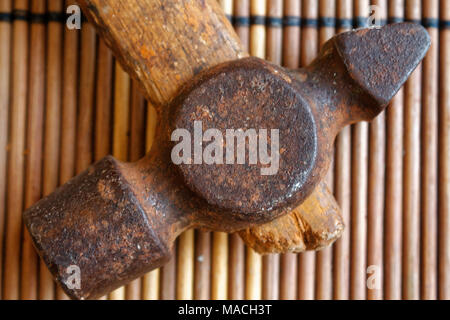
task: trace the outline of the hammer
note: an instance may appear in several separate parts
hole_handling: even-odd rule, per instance
[[[195,227],[231,232],[282,219],[311,196],[318,186],[328,167],[333,140],[343,126],[362,120],[371,120],[383,109],[423,58],[430,45],[430,40],[423,27],[413,24],[397,24],[378,29],[362,29],[339,35],[327,42],[316,60],[308,67],[298,70],[287,70],[256,58],[249,58],[242,50],[235,34],[215,1],[179,1],[133,0],[121,2],[110,0],[84,0],[79,2],[128,72],[140,82],[148,99],[156,106],[159,119],[155,145],[147,157],[135,163],[122,163],[110,157],[103,159],[25,212],[24,220],[39,253],[57,280],[70,297],[78,299],[96,298],[164,264],[170,257],[170,249],[177,235],[188,228]],[[227,130],[259,131],[258,138],[264,137],[263,132],[278,130],[279,144],[273,134],[265,139],[268,149],[277,144],[272,156],[278,153],[279,163],[275,173],[266,175],[260,173],[269,169],[267,163],[249,164],[250,146],[246,145],[244,160],[241,164],[237,153],[230,158],[234,164],[188,160],[178,163],[172,158],[175,145],[173,133],[178,130],[193,133],[201,124],[200,133],[215,132],[215,137],[224,136]],[[73,265],[80,270],[80,287],[73,287],[69,281]],[[342,222],[324,229],[335,229],[335,235],[342,231]],[[188,145],[194,150],[199,146],[191,141]],[[226,141],[225,149],[232,144]]]

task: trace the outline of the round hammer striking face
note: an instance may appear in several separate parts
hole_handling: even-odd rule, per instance
[[[198,76],[175,101],[171,139],[176,143],[172,151],[172,161],[178,165],[187,185],[210,204],[224,210],[248,214],[272,211],[292,204],[292,199],[303,186],[314,166],[317,152],[317,130],[314,117],[309,106],[292,84],[295,80],[281,68],[256,58],[247,58],[220,65]]]

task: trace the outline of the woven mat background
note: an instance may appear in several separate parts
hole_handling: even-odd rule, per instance
[[[221,0],[220,2],[251,54],[294,68],[306,65],[314,58],[321,44],[335,33],[364,26],[370,13],[370,5],[377,5],[381,24],[406,20],[421,23],[429,30],[433,44],[426,59],[386,111],[372,123],[363,123],[345,129],[337,139],[334,163],[327,180],[342,208],[347,227],[344,236],[333,246],[316,253],[259,256],[244,246],[237,235],[190,231],[178,238],[173,260],[161,270],[156,270],[109,295],[106,299],[404,299],[450,299],[450,156],[450,0],[444,0],[353,0]],[[72,1],[50,0],[0,0],[0,298],[5,299],[66,299],[37,257],[21,222],[22,211],[95,161],[108,154],[130,161],[139,159],[151,145],[156,121],[154,111],[144,100],[137,87],[115,62],[109,50],[88,23],[84,22],[81,30],[67,30],[65,11]]]

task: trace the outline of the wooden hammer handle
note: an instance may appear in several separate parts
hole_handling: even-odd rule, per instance
[[[140,83],[145,90],[146,97],[157,107],[163,107],[175,97],[181,86],[187,82],[195,75],[201,71],[217,64],[247,56],[241,45],[238,37],[216,1],[159,0],[129,0],[125,1],[109,0],[79,0],[83,10],[94,23],[126,71]]]

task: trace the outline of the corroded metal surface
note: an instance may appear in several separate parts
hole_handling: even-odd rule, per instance
[[[222,64],[198,75],[163,112],[155,146],[149,156],[133,164],[120,163],[109,157],[101,161],[25,212],[24,219],[39,252],[56,278],[72,298],[95,298],[163,264],[168,258],[174,239],[190,226],[225,231],[238,231],[251,226],[269,222],[287,213],[304,201],[322,179],[328,168],[334,138],[342,127],[356,121],[372,119],[383,109],[424,56],[430,44],[429,36],[422,27],[411,24],[400,24],[377,29],[355,31],[337,36],[326,43],[319,56],[310,66],[299,70],[286,70],[255,58]],[[253,168],[246,165],[231,167],[216,165],[173,165],[170,155],[173,144],[169,139],[174,128],[192,129],[194,120],[202,120],[205,128],[228,129],[280,129],[280,170],[273,176],[261,177],[258,165]],[[68,288],[65,284],[68,264],[81,268],[81,289]],[[389,65],[398,61],[395,67]]]
[[[233,62],[224,64],[209,70],[196,78],[174,103],[174,123],[172,130],[182,128],[194,133],[194,121],[201,122],[203,132],[212,129],[219,130],[223,137],[223,151],[233,144],[231,160],[225,152],[220,157],[221,164],[200,163],[182,164],[179,167],[187,184],[200,196],[219,209],[247,214],[261,214],[292,205],[297,199],[292,199],[303,186],[313,168],[317,154],[317,133],[315,120],[309,107],[293,85],[293,78],[281,68],[256,58],[246,58]],[[245,160],[243,164],[238,163],[238,138],[227,139],[227,131],[231,130],[240,130],[241,134],[252,133],[259,138],[252,141],[247,137],[244,150]],[[266,147],[268,155],[275,150],[279,155],[279,163],[262,164],[258,151]],[[270,130],[277,130],[279,135],[278,144],[273,151],[274,140]],[[250,152],[255,152],[256,165],[250,163]],[[268,169],[272,166],[273,171],[267,175],[263,175],[262,167]],[[261,137],[268,140],[264,147],[261,143]],[[196,146],[192,138],[192,150]]]
[[[145,212],[130,188],[128,183],[122,174],[117,161],[108,156],[78,176],[38,203],[24,214],[24,221],[41,256],[59,283],[70,297],[80,299],[98,297],[132,280],[148,271],[149,265],[156,267],[163,265],[171,255],[169,249],[155,232]],[[77,276],[74,266],[79,267],[80,289],[70,289],[77,284],[73,276]]]

